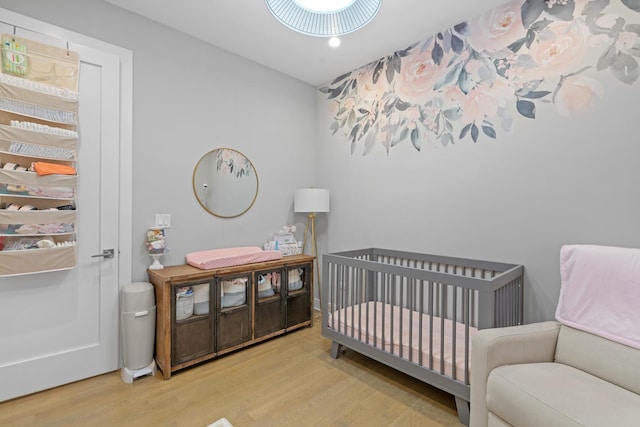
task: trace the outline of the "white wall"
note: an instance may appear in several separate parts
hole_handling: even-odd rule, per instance
[[[1,7],[132,50],[134,67],[133,98],[134,102],[133,193],[133,281],[144,280],[150,260],[145,251],[144,240],[146,228],[153,225],[155,213],[170,213],[172,226],[166,233],[170,252],[161,259],[166,265],[181,264],[187,252],[228,246],[261,245],[284,224],[298,222],[301,229],[307,217],[293,214],[293,194],[296,188],[314,185],[314,168],[311,160],[315,147],[315,91],[313,87],[99,0],[0,0]],[[244,215],[234,219],[223,219],[212,216],[201,208],[192,192],[192,172],[200,157],[210,150],[221,147],[232,148],[242,152],[254,163],[259,179],[259,194],[253,207]],[[184,58],[184,65],[177,59]]]

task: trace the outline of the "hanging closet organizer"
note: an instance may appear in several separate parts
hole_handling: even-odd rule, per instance
[[[2,72],[0,76],[0,276],[8,276],[69,269],[77,266],[77,252],[76,248],[77,220],[76,200],[78,175],[69,171],[75,171],[78,151],[78,136],[77,131],[79,62],[77,53],[4,33],[1,37],[2,45]],[[34,168],[36,163],[47,168]]]

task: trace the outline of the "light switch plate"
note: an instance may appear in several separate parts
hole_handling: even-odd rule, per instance
[[[155,227],[164,228],[170,228],[171,224],[171,215],[169,214],[156,214],[155,217]]]

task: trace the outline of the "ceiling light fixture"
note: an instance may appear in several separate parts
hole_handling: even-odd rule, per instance
[[[328,42],[329,46],[333,47],[337,47],[340,46],[341,42],[341,40],[337,37],[331,37]]]
[[[372,20],[379,10],[382,0],[265,0],[266,5],[272,14],[284,25],[298,32],[308,35],[322,37],[329,37],[347,34],[360,29]]]

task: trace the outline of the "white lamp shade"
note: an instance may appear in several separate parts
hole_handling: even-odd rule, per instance
[[[294,212],[301,212],[310,213],[329,212],[330,210],[330,194],[328,189],[308,188],[296,190],[294,200]]]

